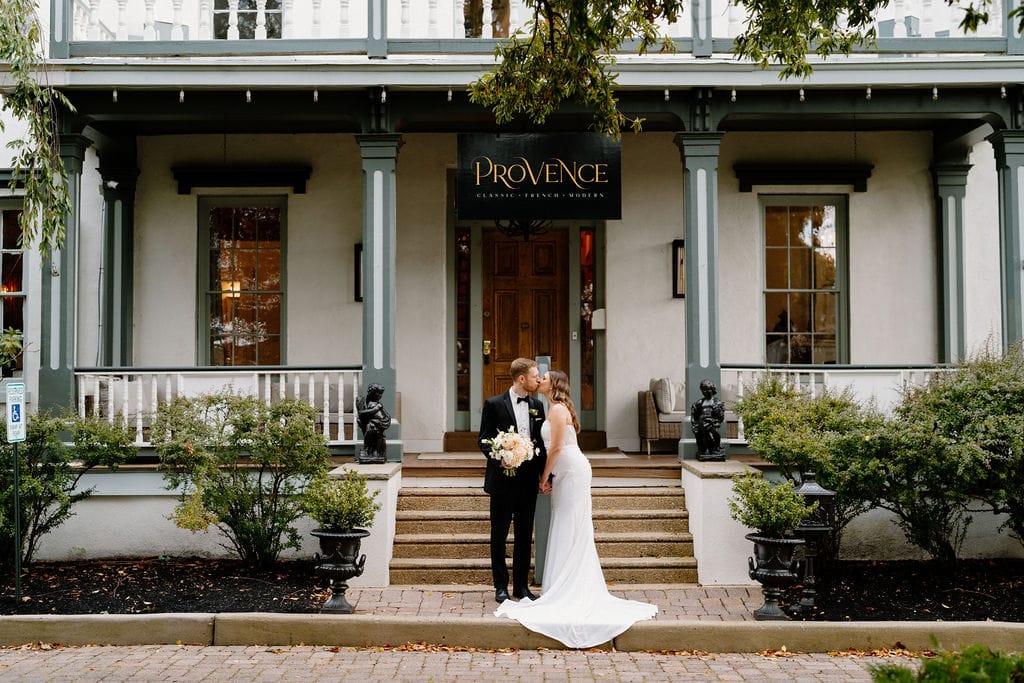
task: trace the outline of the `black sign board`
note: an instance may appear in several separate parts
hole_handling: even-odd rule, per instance
[[[458,134],[457,214],[459,219],[482,220],[621,219],[621,148],[619,143],[600,134],[570,133],[566,134]]]

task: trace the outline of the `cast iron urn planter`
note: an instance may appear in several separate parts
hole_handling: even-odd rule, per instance
[[[361,539],[369,536],[369,531],[354,528],[350,531],[338,531],[320,528],[310,532],[318,538],[322,554],[316,553],[314,557],[316,575],[330,580],[331,596],[321,609],[321,613],[352,614],[355,608],[345,599],[349,579],[363,574],[366,558],[365,554],[359,556]]]
[[[751,533],[744,537],[753,542],[755,558],[748,558],[750,578],[758,581],[762,584],[765,604],[753,612],[756,620],[784,620],[788,618],[786,614],[779,606],[779,598],[783,589],[792,584],[799,578],[802,568],[802,553],[796,552],[802,549],[805,541],[801,538],[772,537]]]

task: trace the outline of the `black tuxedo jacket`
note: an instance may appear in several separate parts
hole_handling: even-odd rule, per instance
[[[502,394],[487,399],[483,406],[478,444],[487,460],[484,487],[485,491],[490,494],[515,492],[520,490],[537,493],[540,476],[545,466],[546,452],[541,435],[541,427],[545,418],[542,401],[531,396],[528,403],[531,437],[535,446],[540,449],[540,453],[519,467],[514,476],[506,475],[499,462],[490,457],[491,447],[482,441],[494,438],[498,433],[516,427],[516,423],[513,404],[508,390]]]

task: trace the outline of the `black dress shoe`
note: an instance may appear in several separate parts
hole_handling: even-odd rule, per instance
[[[495,599],[498,603],[502,603],[505,601],[510,599],[510,596],[508,590],[504,588],[498,588],[495,592]]]
[[[533,593],[528,589],[514,590],[514,597],[518,599],[529,598],[532,602],[538,599],[537,595]]]

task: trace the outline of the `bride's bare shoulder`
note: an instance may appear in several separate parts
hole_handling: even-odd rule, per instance
[[[549,409],[548,416],[549,421],[555,422],[554,418],[567,417],[570,415],[568,409],[564,404],[558,403],[553,403]]]

